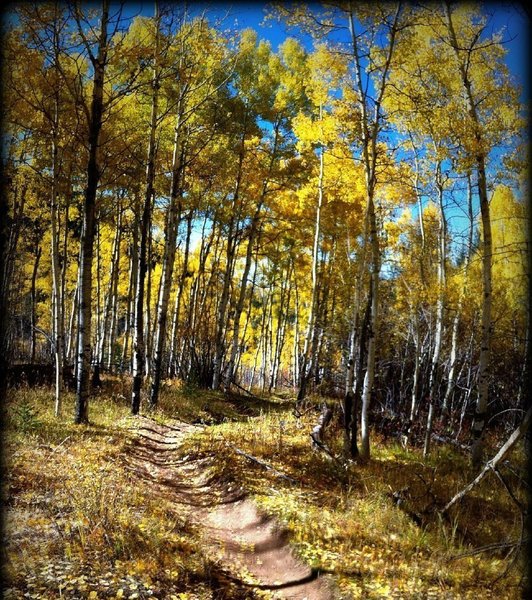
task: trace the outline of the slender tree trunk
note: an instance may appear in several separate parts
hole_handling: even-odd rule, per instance
[[[36,348],[36,281],[40,260],[42,253],[42,248],[38,244],[37,248],[32,272],[30,293],[31,299],[31,336],[30,357],[30,361],[32,364],[35,362]]]
[[[370,287],[365,310],[360,328],[359,341],[359,347],[356,368],[354,394],[353,394],[351,418],[350,423],[350,444],[349,453],[352,458],[357,458],[360,454],[357,443],[358,429],[358,408],[362,403],[363,388],[365,381],[364,366],[367,368],[368,350],[368,339],[372,305],[372,288]],[[362,422],[362,413],[361,415],[361,424]]]
[[[155,49],[154,66],[152,78],[152,100],[146,170],[145,186],[143,206],[140,221],[140,247],[138,251],[138,265],[136,269],[137,277],[134,307],[134,321],[132,375],[133,375],[131,404],[131,412],[135,415],[140,411],[142,380],[145,368],[146,354],[144,327],[145,282],[147,269],[147,250],[151,225],[152,200],[154,193],[155,165],[156,151],[156,134],[158,115],[159,74],[158,64],[159,56],[159,33],[160,27],[159,4],[155,1],[156,45]],[[146,304],[150,302],[149,295]]]
[[[263,349],[265,343],[267,312],[269,301],[269,295],[265,297],[263,291],[261,301],[262,299],[262,307],[263,307],[261,319],[261,325],[259,341],[256,352],[252,371],[251,382],[249,387],[250,391],[254,382],[256,370],[258,365],[258,361],[260,354]],[[263,358],[264,356],[264,350],[263,352]]]
[[[7,179],[6,166],[2,160],[0,175],[0,179],[4,193],[0,193],[0,354],[3,358],[0,361],[0,398],[5,399],[7,386],[8,351],[7,338],[7,325],[9,314],[9,308],[8,299],[9,287],[7,264],[9,258],[8,254],[9,246],[9,214],[6,190]]]
[[[152,312],[152,284],[154,267],[153,254],[153,231],[151,225],[151,216],[150,219],[150,226],[148,230],[147,251],[147,269],[146,280],[144,322],[145,356],[144,365],[144,371],[143,375],[146,379],[151,371],[153,340],[153,331],[151,314]],[[152,197],[150,215],[153,214],[155,197]]]
[[[434,414],[438,381],[438,372],[442,341],[445,300],[446,274],[446,238],[447,232],[446,221],[443,202],[443,185],[441,173],[441,164],[439,161],[436,168],[436,183],[438,190],[439,223],[438,240],[438,295],[436,311],[436,319],[434,339],[434,345],[430,369],[428,397],[429,395],[429,407],[424,445],[423,455],[425,458],[429,454],[432,434]]]
[[[101,317],[100,328],[97,351],[97,364],[100,369],[104,367],[106,357],[105,353],[107,349],[110,331],[115,289],[115,281],[117,280],[118,272],[119,253],[121,233],[121,210],[118,206],[116,225],[112,248],[109,275],[109,279],[107,287],[107,291],[105,295],[103,309]]]
[[[9,223],[9,229],[6,235],[5,260],[3,265],[2,278],[2,283],[3,287],[0,291],[0,295],[6,298],[6,301],[9,305],[11,291],[11,287],[18,249],[18,243],[22,227],[24,210],[28,187],[28,183],[24,181],[19,194],[18,187],[13,190],[12,218],[8,214],[4,223]],[[6,340],[6,348],[8,346]]]
[[[404,442],[406,446],[409,443],[411,438],[414,422],[419,404],[420,388],[421,361],[423,354],[423,349],[424,345],[421,341],[420,320],[417,309],[415,307],[412,321],[414,350],[414,369],[412,377],[412,386],[410,402],[409,419],[406,428],[406,432]]]
[[[389,26],[389,40],[380,80],[376,82],[376,98],[370,102],[367,88],[362,77],[362,71],[360,49],[354,25],[353,6],[350,2],[348,16],[352,47],[352,53],[355,66],[356,87],[360,95],[360,116],[362,151],[362,162],[364,167],[366,183],[367,215],[369,226],[369,240],[371,252],[371,263],[370,282],[372,302],[368,332],[367,366],[363,385],[361,415],[361,446],[360,455],[363,460],[368,460],[370,456],[369,429],[369,410],[374,379],[376,351],[376,332],[379,322],[379,284],[381,261],[375,207],[375,193],[377,182],[377,142],[383,119],[381,107],[387,83],[388,74],[395,49],[395,45],[402,5],[398,3],[393,20]],[[370,118],[369,111],[370,103],[373,107],[373,117]]]
[[[233,324],[233,335],[229,362],[227,369],[227,388],[235,381],[235,368],[237,355],[240,343],[240,323],[245,301],[247,288],[247,284],[252,262],[253,248],[257,234],[262,203],[260,202],[252,219],[246,252],[245,264],[240,286],[239,294],[235,310]]]
[[[72,201],[73,194],[72,189],[72,163],[68,175],[67,190],[65,197],[65,208],[63,244],[61,278],[61,298],[62,300],[60,329],[63,337],[62,346],[63,374],[66,367],[70,367],[66,352],[66,285],[69,257],[68,238],[69,240],[69,229],[68,225],[69,221],[70,206]]]
[[[152,409],[157,406],[163,367],[163,357],[165,344],[168,315],[168,309],[175,259],[178,228],[181,217],[184,179],[184,149],[182,137],[182,106],[180,101],[175,129],[172,168],[172,178],[170,200],[165,227],[165,241],[157,309],[157,318],[155,334],[153,359],[150,370],[151,378],[151,383],[149,404]]]
[[[466,413],[472,393],[473,384],[472,383],[474,377],[473,372],[473,346],[475,335],[475,319],[473,319],[470,338],[469,342],[468,355],[462,366],[462,371],[467,363],[467,375],[465,385],[465,391],[463,395],[461,412],[457,431],[454,439],[458,439],[460,435]]]
[[[349,338],[349,354],[347,362],[346,375],[345,392],[343,400],[344,430],[344,435],[343,452],[346,457],[351,456],[351,443],[352,419],[357,419],[354,404],[355,363],[356,353],[356,321],[352,326]],[[355,455],[358,455],[358,447],[355,438]]]
[[[315,337],[316,314],[318,309],[317,303],[318,285],[318,259],[321,231],[321,215],[324,196],[324,159],[325,149],[323,144],[321,144],[319,159],[318,193],[315,222],[311,271],[312,283],[310,305],[310,309],[304,345],[298,394],[296,404],[296,409],[298,409],[304,401],[307,390],[308,381],[313,362],[316,358],[311,351]],[[319,115],[320,122],[324,111],[320,104]]]
[[[318,301],[318,305],[319,309],[317,314],[315,331],[313,345],[313,354],[315,358],[312,367],[312,373],[315,387],[319,385],[321,381],[321,368],[322,354],[324,335],[328,317],[329,289],[328,282],[325,280],[322,285],[321,296]],[[322,263],[322,271],[325,269],[324,260]]]
[[[299,310],[300,306],[299,299],[299,292],[297,282],[297,277],[294,276],[294,282],[293,282],[295,294],[295,316],[293,328],[293,350],[292,348],[293,358],[292,362],[293,366],[293,373],[292,382],[294,389],[298,387],[299,381],[300,368],[299,365],[299,349],[300,345],[299,334]],[[295,272],[295,265],[294,267],[294,274]]]
[[[230,217],[228,230],[226,252],[226,267],[224,273],[222,292],[218,306],[215,345],[214,366],[212,388],[214,390],[218,389],[221,383],[225,348],[225,336],[227,327],[226,316],[229,303],[229,297],[231,282],[233,275],[237,246],[236,234],[237,212],[240,212],[239,204],[241,187],[243,175],[243,166],[245,155],[245,141],[247,134],[247,115],[246,115],[243,126],[240,145],[237,174],[233,196],[233,209]]]
[[[414,421],[417,411],[420,394],[421,359],[423,354],[423,350],[424,344],[421,343],[420,318],[420,306],[415,306],[413,310],[412,324],[413,330],[414,352],[414,366],[413,379],[410,403],[409,420],[406,428],[406,432],[404,441],[405,445],[409,444],[412,433]],[[414,188],[416,196],[418,209],[419,228],[421,244],[419,262],[420,276],[423,289],[426,289],[425,257],[426,253],[426,240],[423,210],[422,196],[419,188],[420,172],[417,148],[416,148],[412,134],[409,132],[415,156],[415,171]]]
[[[347,363],[345,393],[343,401],[344,415],[344,455],[355,459],[359,454],[357,441],[358,429],[358,409],[360,402],[361,379],[365,357],[365,342],[367,325],[363,325],[360,332],[360,306],[362,294],[363,275],[366,268],[368,239],[369,235],[369,213],[366,211],[362,244],[362,250],[355,285],[355,292],[353,306],[353,313],[350,337],[349,355]],[[358,349],[358,369],[357,366],[357,347]]]
[[[108,0],[103,0],[101,23],[98,46],[98,54],[93,63],[94,73],[92,100],[89,128],[89,159],[87,169],[87,183],[83,208],[83,230],[81,264],[81,280],[78,325],[78,361],[75,419],[76,424],[89,423],[88,408],[90,389],[91,341],[92,301],[92,269],[94,245],[96,196],[99,177],[98,150],[103,111],[103,95],[105,66],[107,58],[107,31],[109,12],[109,5]]]
[[[97,213],[95,222],[96,234],[96,324],[95,328],[96,332],[96,337],[95,350],[94,354],[96,357],[94,368],[94,373],[93,377],[99,378],[100,369],[99,356],[99,349],[101,345],[102,329],[102,313],[103,309],[101,295],[102,297],[102,280],[101,257],[101,225],[99,212]]]
[[[376,347],[376,330],[379,320],[379,312],[378,314],[379,300],[380,260],[380,254],[379,243],[376,224],[375,209],[372,196],[368,205],[370,225],[370,231],[372,266],[370,278],[371,300],[370,319],[367,330],[368,339],[367,352],[367,364],[362,393],[361,406],[361,442],[360,455],[364,460],[368,460],[370,456],[369,427],[369,411],[373,386],[375,369]]]
[[[118,313],[118,288],[120,273],[120,249],[122,234],[122,208],[119,204],[117,219],[117,244],[115,260],[114,260],[112,272],[113,276],[113,286],[111,291],[112,297],[110,322],[109,331],[109,340],[107,358],[107,368],[110,373],[113,369],[114,361],[114,351],[116,340],[117,323]]]
[[[183,265],[181,275],[179,279],[179,285],[176,294],[176,298],[172,323],[171,339],[171,343],[168,368],[168,377],[174,377],[179,371],[179,365],[177,364],[179,339],[178,338],[178,333],[179,317],[184,289],[188,275],[189,263],[190,243],[192,231],[192,225],[194,212],[191,209],[186,219],[187,227],[183,260]]]
[[[200,318],[201,292],[200,287],[204,279],[207,259],[216,236],[217,229],[215,219],[213,219],[212,228],[207,240],[205,234],[207,223],[207,218],[206,216],[202,228],[201,247],[200,245],[198,271],[191,287],[190,302],[188,322],[188,337],[186,349],[188,366],[186,372],[186,379],[189,380],[192,375],[193,361]],[[181,365],[184,361],[184,348],[179,359]]]
[[[72,364],[72,354],[73,350],[77,345],[75,341],[76,337],[76,317],[78,310],[78,287],[77,283],[72,296],[72,303],[68,329],[68,343],[66,347],[66,359],[67,363]]]
[[[420,237],[421,241],[420,258],[420,276],[424,286],[426,285],[425,268],[426,236],[423,215],[423,202],[422,195],[420,191],[420,171],[418,154],[418,150],[416,146],[412,132],[409,131],[409,137],[413,148],[414,154],[415,172],[413,185],[416,197],[417,203]]]
[[[264,311],[264,327],[262,337],[262,355],[260,376],[262,393],[266,388],[266,383],[269,371],[269,361],[271,342],[272,303],[272,298],[273,292],[269,288]]]
[[[290,284],[291,276],[291,264],[289,264],[287,270],[286,277],[283,277],[281,284],[277,327],[276,334],[275,349],[272,374],[270,382],[269,391],[271,394],[272,389],[276,389],[278,385],[278,378],[281,367],[281,362],[282,354],[285,342],[288,319],[288,311],[290,307],[291,293],[291,288]]]
[[[130,247],[130,262],[129,279],[125,325],[121,361],[120,365],[122,372],[126,367],[126,361],[128,364],[128,370],[131,371],[132,364],[129,358],[129,346],[131,333],[134,329],[135,300],[137,291],[138,271],[138,248],[139,236],[138,236],[140,216],[140,204],[137,194],[135,197],[133,231],[132,234],[132,241]]]
[[[259,261],[258,256],[259,251],[259,247],[257,246],[254,259],[254,267],[252,280],[250,290],[248,301],[248,307],[246,321],[243,328],[240,339],[240,348],[241,350],[238,356],[238,359],[235,368],[237,370],[242,357],[242,352],[245,347],[245,343],[247,332],[251,318],[253,302],[256,285],[256,281]]]
[[[80,267],[81,263],[81,255],[82,247],[80,243],[77,272],[76,285],[72,300],[72,305],[69,323],[69,334],[68,345],[66,353],[69,364],[74,364],[74,374],[76,382],[77,380],[77,361],[75,356],[73,356],[78,346],[77,327],[77,318],[79,310],[79,297],[81,286],[81,271]]]
[[[467,108],[474,128],[474,132],[476,152],[474,156],[476,170],[483,236],[482,245],[482,272],[483,294],[481,325],[481,347],[479,363],[478,388],[478,395],[472,431],[472,449],[471,464],[474,469],[478,469],[483,460],[484,444],[484,430],[487,419],[488,400],[489,396],[490,357],[492,330],[492,241],[490,212],[487,188],[485,163],[486,157],[483,149],[483,141],[481,125],[477,111],[477,106],[472,89],[472,85],[465,61],[462,57],[460,47],[456,35],[453,23],[450,4],[445,1],[444,8],[450,40],[456,56],[464,90]]]
[[[63,302],[61,282],[62,278],[59,260],[59,208],[58,204],[59,166],[58,130],[59,120],[58,112],[59,108],[59,99],[56,93],[53,122],[52,143],[52,178],[51,201],[51,254],[52,276],[53,314],[53,327],[55,374],[55,416],[59,417],[62,412],[63,372],[63,332],[62,327],[63,319],[62,315],[63,307]]]
[[[446,416],[449,411],[451,397],[454,390],[456,379],[456,372],[458,345],[458,334],[462,310],[464,301],[467,296],[467,290],[469,267],[473,244],[474,221],[473,212],[473,195],[471,177],[468,172],[468,203],[469,229],[468,244],[463,266],[464,280],[464,285],[460,289],[460,293],[453,321],[451,338],[450,363],[445,394],[442,407],[442,415]]]
[[[492,329],[492,246],[491,223],[489,205],[486,190],[484,160],[480,157],[478,167],[479,189],[484,188],[481,197],[481,216],[483,228],[482,257],[483,298],[481,324],[481,350],[479,364],[478,397],[472,429],[473,438],[472,453],[472,467],[477,468],[482,464],[484,449],[484,430],[487,419],[487,414],[489,394],[490,360]]]
[[[174,302],[172,312],[170,342],[170,346],[168,358],[167,372],[166,374],[168,378],[174,378],[177,372],[176,357],[176,349],[178,345],[177,335],[179,320],[179,314],[181,302],[181,298],[179,292],[181,285],[181,276],[179,279],[178,288],[175,292]]]
[[[140,222],[140,246],[138,254],[138,262],[137,273],[138,277],[135,300],[134,311],[133,354],[132,369],[132,391],[131,408],[132,414],[136,415],[140,411],[142,380],[144,375],[146,354],[144,331],[144,313],[145,281],[147,270],[147,256],[148,230],[151,225],[151,202],[153,178],[149,176],[150,170],[148,161],[148,171],[146,191],[142,215]],[[149,296],[146,301],[149,302]]]
[[[275,123],[274,132],[274,139],[267,177],[264,179],[260,198],[251,222],[247,247],[245,265],[240,288],[233,324],[233,333],[232,344],[229,362],[227,370],[227,384],[229,385],[234,381],[235,375],[235,367],[239,344],[240,336],[239,332],[241,315],[244,307],[248,278],[252,262],[253,250],[254,245],[259,233],[261,210],[267,195],[270,178],[277,158],[277,153],[279,138],[280,119]]]

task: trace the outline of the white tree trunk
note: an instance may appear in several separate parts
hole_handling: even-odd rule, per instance
[[[478,389],[478,397],[472,431],[473,436],[471,461],[474,468],[478,468],[482,461],[483,454],[484,430],[487,419],[487,414],[489,394],[490,358],[492,330],[492,241],[490,212],[486,177],[485,162],[486,158],[483,143],[482,129],[477,110],[477,104],[472,89],[472,84],[468,71],[466,62],[460,53],[461,49],[457,39],[453,23],[450,5],[444,2],[444,7],[450,41],[456,56],[465,94],[466,104],[474,129],[476,151],[473,157],[476,166],[477,182],[480,205],[483,235],[482,246],[482,271],[483,295],[481,325],[481,348],[479,362]]]
[[[299,406],[303,402],[306,395],[306,390],[312,365],[316,359],[312,351],[313,342],[315,335],[316,314],[318,309],[317,303],[318,281],[318,258],[321,234],[321,217],[324,195],[324,162],[325,148],[322,142],[320,149],[319,164],[318,185],[317,189],[318,193],[316,211],[313,245],[311,273],[311,291],[310,308],[305,337],[303,351],[299,387],[296,406]],[[323,117],[323,108],[320,104],[319,111],[319,120],[321,121]]]
[[[445,304],[446,278],[446,240],[447,230],[443,199],[443,185],[441,173],[441,163],[438,161],[436,168],[435,180],[438,191],[439,225],[438,234],[438,256],[437,279],[438,293],[436,311],[436,319],[434,337],[434,344],[430,367],[428,397],[429,395],[429,408],[425,436],[423,455],[425,458],[429,454],[431,441],[437,389],[439,363],[442,344],[443,324]]]

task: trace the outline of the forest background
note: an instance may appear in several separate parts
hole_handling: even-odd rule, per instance
[[[323,430],[333,417],[340,423],[342,457],[367,462],[371,455],[371,430],[376,427],[429,456],[435,438],[469,444],[471,466],[478,471],[484,465],[490,430],[501,443],[530,419],[528,147],[528,83],[525,71],[527,16],[518,5],[466,4],[378,4],[271,5],[265,26],[257,24],[262,7],[248,5],[234,23],[230,8],[166,4],[121,6],[105,2],[101,5],[17,4],[4,20],[2,75],[3,111],[2,299],[4,374],[11,383],[54,383],[55,416],[62,418],[69,385],[75,393],[74,422],[89,424],[91,402],[106,373],[127,381],[124,402],[133,414],[157,409],[164,386],[268,394],[291,390],[297,415],[318,404]],[[314,442],[328,453],[320,429]],[[250,18],[258,31],[241,27]]]
[[[152,17],[123,13],[112,5],[98,38],[97,13],[71,14],[61,4],[41,9],[20,8],[15,19],[8,19],[4,60],[4,145],[11,217],[3,293],[10,311],[7,339],[12,360],[48,361],[53,353],[56,371],[56,411],[59,415],[65,369],[78,381],[77,421],[86,421],[91,368],[132,372],[134,411],[139,409],[141,380],[149,373],[149,404],[156,406],[161,378],[172,376],[214,389],[231,383],[270,390],[283,385],[297,388],[300,403],[311,386],[361,405],[362,447],[366,454],[370,395],[382,411],[407,413],[410,424],[428,409],[427,431],[431,430],[434,408],[464,416],[476,403],[478,433],[484,428],[489,393],[490,413],[520,414],[526,340],[526,115],[517,77],[524,77],[511,28],[498,30],[486,11],[456,6],[456,16],[404,5],[397,13],[319,9],[307,16],[293,5],[289,17],[306,44],[290,36],[277,49],[252,31],[210,25],[207,14],[168,6]],[[516,74],[507,68],[505,42],[513,39]]]

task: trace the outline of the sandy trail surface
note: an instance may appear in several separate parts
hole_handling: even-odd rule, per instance
[[[183,454],[180,448],[186,436],[198,431],[199,427],[177,421],[162,425],[147,417],[139,417],[134,432],[124,457],[127,467],[138,476],[149,480],[154,490],[181,507],[185,507],[191,520],[202,526],[206,545],[236,578],[252,589],[269,591],[276,598],[285,598],[293,600],[332,600],[334,596],[330,582],[315,573],[292,553],[285,534],[281,531],[276,521],[260,512],[254,502],[243,493],[235,483],[217,481],[212,475],[210,466],[215,458],[198,459]]]

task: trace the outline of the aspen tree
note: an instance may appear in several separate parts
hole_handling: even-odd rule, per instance
[[[473,213],[473,187],[470,173],[467,174],[468,192],[468,203],[467,208],[469,224],[467,243],[463,264],[461,267],[465,284],[461,287],[457,304],[455,308],[455,314],[453,319],[451,337],[451,346],[449,360],[450,363],[447,376],[447,383],[442,405],[442,416],[447,416],[450,406],[451,398],[456,382],[456,370],[458,359],[457,355],[458,351],[458,333],[464,302],[467,296],[467,285],[471,256],[473,249],[474,220]]]
[[[487,414],[489,393],[490,353],[492,333],[492,248],[491,223],[486,174],[486,158],[481,124],[477,109],[477,105],[468,68],[470,50],[461,50],[457,37],[450,4],[445,1],[444,8],[450,44],[454,52],[465,95],[467,110],[470,116],[475,143],[474,156],[480,205],[483,234],[482,247],[482,271],[483,293],[481,325],[481,349],[479,363],[478,386],[478,394],[472,431],[473,436],[471,461],[474,468],[478,468],[482,461],[483,456],[484,430],[487,419]]]
[[[52,281],[52,334],[55,371],[55,415],[60,417],[62,410],[64,351],[64,276],[66,268],[65,254],[66,250],[66,236],[62,257],[60,250],[61,218],[60,201],[62,189],[60,183],[64,175],[64,142],[61,138],[65,125],[67,105],[65,95],[61,93],[61,84],[64,80],[60,65],[64,55],[65,18],[59,3],[55,2],[46,7],[24,7],[20,15],[24,33],[33,49],[39,52],[44,64],[40,65],[42,81],[35,80],[35,67],[28,65],[29,81],[19,81],[16,86],[23,101],[44,118],[48,128],[46,135],[49,145],[50,164],[49,168],[50,250]],[[37,99],[35,91],[32,98],[28,92],[27,85],[42,85],[42,99]],[[25,94],[19,86],[26,86]],[[36,56],[30,58],[35,60]]]
[[[83,231],[80,270],[80,287],[78,321],[77,380],[75,418],[76,424],[89,423],[88,408],[90,389],[92,311],[92,268],[94,248],[96,205],[96,196],[99,177],[98,147],[103,115],[103,96],[105,69],[107,61],[108,47],[109,0],[103,0],[100,27],[98,38],[97,54],[95,56],[88,45],[87,49],[94,72],[92,98],[90,110],[88,139],[89,153],[87,168],[87,182],[84,195],[83,214]],[[78,25],[81,30],[80,15],[76,14]]]
[[[147,269],[147,254],[149,233],[151,226],[151,215],[154,190],[156,147],[156,136],[158,116],[159,89],[160,83],[159,59],[160,49],[160,22],[159,3],[155,1],[155,44],[151,88],[151,110],[148,143],[144,195],[140,220],[140,228],[138,258],[138,264],[136,268],[136,293],[134,303],[134,324],[132,374],[133,378],[131,402],[131,414],[138,414],[141,403],[141,391],[145,365],[146,350],[144,332],[145,288],[145,281]],[[148,294],[147,303],[150,300]]]
[[[362,160],[366,176],[367,210],[368,227],[371,262],[370,272],[371,304],[368,331],[367,365],[363,385],[361,415],[361,456],[365,461],[370,457],[369,426],[369,411],[375,371],[376,347],[376,337],[379,320],[379,283],[381,262],[375,206],[375,191],[377,184],[377,144],[383,119],[382,106],[395,49],[396,38],[399,30],[402,5],[398,3],[387,27],[389,36],[388,45],[384,50],[384,62],[379,72],[376,87],[376,97],[372,100],[368,93],[368,89],[362,78],[361,50],[359,41],[355,28],[353,6],[350,2],[348,16],[354,65],[356,86],[360,100]],[[373,105],[373,113],[370,117],[370,105]]]
[[[436,393],[438,381],[438,375],[440,356],[442,345],[443,326],[445,302],[446,282],[446,264],[447,254],[446,247],[447,225],[444,208],[444,186],[441,161],[436,157],[435,183],[438,197],[438,237],[437,290],[436,321],[434,331],[433,351],[431,360],[428,387],[429,407],[427,420],[423,453],[425,457],[429,455],[436,399]]]
[[[186,171],[191,168],[198,153],[191,150],[195,140],[192,135],[194,122],[199,118],[200,110],[227,82],[231,74],[224,71],[224,58],[225,50],[222,39],[207,25],[203,17],[188,23],[186,15],[177,36],[177,52],[176,69],[179,76],[177,83],[174,131],[169,202],[166,213],[161,277],[159,285],[154,336],[153,358],[150,367],[150,389],[149,404],[152,409],[157,405],[163,370],[167,332],[168,310],[175,260],[178,228],[182,218],[183,204],[186,188]],[[212,54],[216,60],[204,60],[206,53]]]

